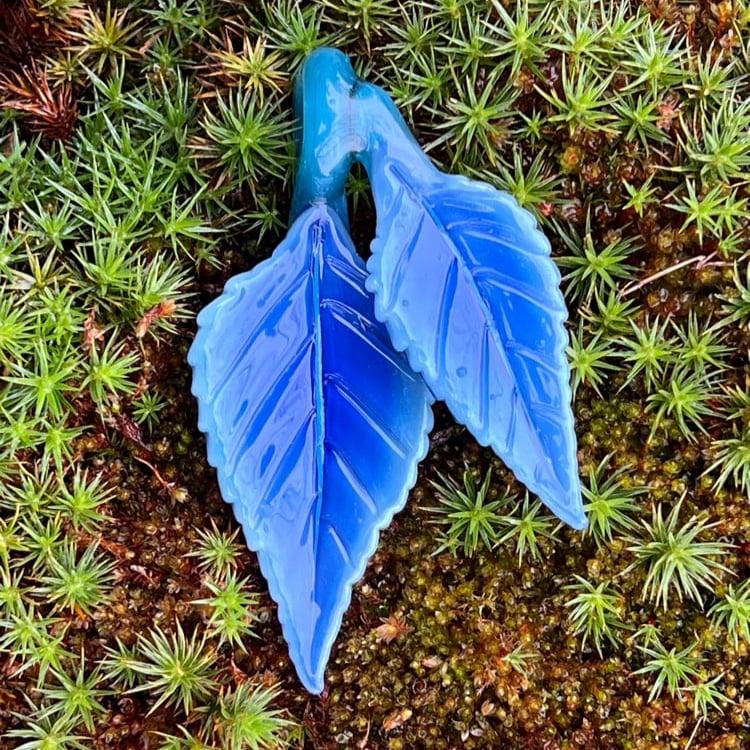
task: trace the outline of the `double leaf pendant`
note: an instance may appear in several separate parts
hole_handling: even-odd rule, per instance
[[[532,216],[517,205],[513,198],[485,184],[440,172],[428,160],[385,91],[357,78],[345,55],[329,48],[310,54],[296,80],[295,107],[299,123],[299,160],[289,233],[270,258],[228,282],[222,295],[199,313],[199,330],[188,357],[194,371],[193,392],[199,401],[199,427],[207,436],[209,462],[216,467],[223,498],[233,506],[249,547],[257,552],[299,677],[309,692],[322,692],[325,668],[355,582],[362,576],[382,530],[403,507],[429,445],[433,400],[442,399],[481,444],[491,446],[522,482],[560,518],[575,528],[586,528],[578,474],[564,325],[566,311],[550,249]],[[350,240],[344,188],[353,162],[362,162],[370,179],[377,216],[376,235],[366,267]]]

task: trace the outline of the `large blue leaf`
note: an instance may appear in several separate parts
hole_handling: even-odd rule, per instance
[[[366,273],[338,216],[323,204],[304,211],[270,259],[229,281],[222,295],[199,314],[199,331],[188,357],[194,369],[193,391],[199,400],[200,428],[207,433],[209,462],[217,468],[222,493],[243,526],[248,545],[257,551],[300,679],[311,692],[322,691],[324,669],[355,581],[361,576],[377,542],[378,533],[403,506],[429,444],[427,434],[432,425],[431,394],[403,357],[392,348],[386,328],[374,318],[373,301],[363,285]]]
[[[481,444],[490,445],[515,473],[558,516],[576,528],[586,528],[579,481],[564,324],[566,309],[559,287],[560,275],[549,255],[550,247],[530,214],[520,208],[511,197],[487,185],[439,172],[429,163],[410,137],[394,126],[380,126],[362,159],[370,174],[377,213],[377,236],[372,245],[367,288],[376,294],[375,315],[387,324],[395,349],[407,352],[412,369],[421,373],[437,398],[445,401],[457,419],[465,424]],[[383,122],[382,95],[372,87],[362,87],[363,107],[372,106]],[[391,120],[401,121],[388,101]]]

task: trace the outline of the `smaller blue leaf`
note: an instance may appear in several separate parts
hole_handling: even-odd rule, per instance
[[[358,155],[370,177],[377,214],[377,236],[372,245],[367,288],[375,294],[375,316],[386,323],[396,349],[407,352],[412,369],[421,373],[437,398],[445,401],[457,420],[465,424],[481,444],[491,446],[516,474],[555,514],[575,528],[586,528],[580,486],[566,347],[568,340],[564,325],[567,312],[559,287],[560,275],[550,256],[550,245],[532,218],[511,196],[488,185],[438,171],[424,155],[388,96],[374,85],[361,83],[355,90],[359,110],[356,122],[367,123],[368,131],[360,137],[368,146]]]
[[[256,550],[279,614],[292,659],[302,682],[312,693],[322,691],[324,669],[355,583],[376,547],[379,532],[403,506],[416,479],[418,462],[427,454],[432,395],[402,356],[392,348],[387,329],[374,318],[373,302],[364,285],[366,273],[337,214],[321,203],[304,211],[270,259],[229,281],[223,293],[198,316],[199,330],[188,357],[194,369],[193,390],[199,401],[199,427],[207,434],[209,462],[217,468],[222,493],[243,526],[249,547]]]

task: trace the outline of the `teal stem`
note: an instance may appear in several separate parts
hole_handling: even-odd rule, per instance
[[[362,162],[372,182],[377,179],[379,171],[388,163],[398,162],[412,175],[426,182],[436,170],[416,141],[398,110],[383,90],[358,78],[347,57],[337,49],[321,48],[312,53],[305,62],[297,78],[294,99],[297,133],[298,170],[292,202],[291,221],[295,220],[307,207],[324,202],[334,210],[348,229],[348,216],[345,192],[347,178],[354,162]]]
[[[359,80],[343,53],[327,48],[320,48],[307,58],[297,78],[294,97],[295,114],[297,121],[298,172],[296,178],[291,211],[290,224],[309,206],[326,203],[334,210],[348,230],[348,216],[345,192],[346,182],[354,160],[353,155],[364,147],[360,130],[355,121],[356,103],[353,97]]]

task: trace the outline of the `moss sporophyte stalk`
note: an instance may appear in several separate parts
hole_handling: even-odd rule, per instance
[[[6,0],[0,6],[0,647],[3,673],[0,720],[3,747],[220,748],[263,747],[366,748],[741,748],[748,744],[747,538],[750,531],[746,454],[749,328],[747,190],[748,13],[744,3],[506,3],[472,0],[377,2],[148,0],[111,4]],[[333,43],[351,57],[359,75],[386,88],[436,165],[511,192],[540,221],[562,273],[572,352],[598,356],[581,370],[574,405],[581,481],[591,529],[584,534],[552,527],[518,560],[518,535],[497,541],[536,507],[505,466],[440,408],[417,484],[356,587],[330,663],[326,696],[311,701],[296,681],[263,579],[205,461],[185,359],[197,311],[220,294],[227,279],[267,258],[286,232],[294,157],[291,81],[309,51]],[[441,500],[456,488],[475,502],[489,473],[481,505],[493,533],[469,554],[446,518],[455,511]],[[348,187],[351,236],[363,256],[375,232],[372,201],[358,173]],[[214,687],[208,696],[190,681],[196,672]],[[384,620],[399,631],[388,643],[383,637]],[[174,682],[175,664],[185,664],[187,677]],[[478,494],[466,492],[465,471]]]

